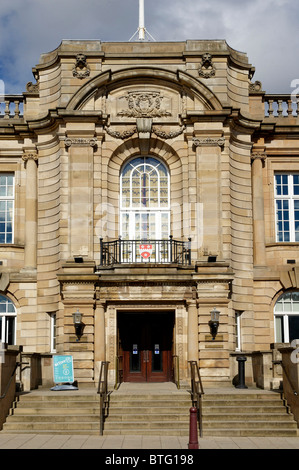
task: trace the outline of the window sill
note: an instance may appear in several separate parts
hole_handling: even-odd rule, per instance
[[[299,247],[299,242],[273,242],[271,243],[267,243],[265,244],[266,248],[271,247],[281,246],[294,247]]]

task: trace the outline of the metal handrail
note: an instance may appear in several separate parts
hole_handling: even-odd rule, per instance
[[[180,382],[179,365],[179,356],[177,355],[173,355],[173,373],[174,381],[178,389],[180,389]]]
[[[203,426],[202,425],[202,396],[204,393],[202,382],[198,365],[197,361],[188,361],[190,365],[191,371],[191,394],[192,404],[197,410],[197,417],[199,428],[200,437],[202,437]]]
[[[16,362],[15,366],[10,378],[3,394],[1,396],[0,394],[0,399],[4,399],[6,396],[10,387],[11,383],[13,379],[17,369],[21,364],[20,362]]]
[[[294,385],[291,380],[291,378],[290,378],[286,368],[282,360],[280,361],[273,361],[273,363],[279,363],[281,365],[285,375],[294,395],[294,396],[298,397],[298,392],[299,392]]]
[[[189,237],[188,242],[173,239],[173,236],[169,236],[169,239],[160,239],[162,240],[152,239],[126,240],[119,237],[118,239],[104,242],[102,238],[100,238],[100,266],[110,266],[115,264],[150,263],[154,263],[163,264],[172,263],[185,266],[187,265],[191,265],[191,240]]]
[[[102,361],[101,364],[99,379],[98,388],[98,392],[96,393],[100,394],[100,435],[103,435],[104,422],[106,414],[106,409],[108,402],[109,393],[108,392],[108,374],[109,362],[105,361]]]

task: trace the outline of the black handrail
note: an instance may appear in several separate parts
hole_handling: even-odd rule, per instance
[[[0,394],[0,399],[4,399],[6,396],[10,387],[11,383],[13,379],[17,369],[21,364],[22,363],[17,362],[16,363],[10,378],[4,392],[1,396]]]
[[[203,426],[202,425],[202,395],[204,395],[204,392],[202,383],[199,369],[197,361],[189,361],[191,370],[191,392],[192,406],[197,407],[197,417],[199,428],[200,437],[202,437]]]
[[[102,361],[100,371],[98,387],[98,394],[100,394],[100,435],[103,435],[104,423],[104,422],[106,415],[106,408],[108,404],[108,399],[109,395],[108,390],[108,374],[109,362],[105,361]]]
[[[169,236],[169,239],[157,240],[149,239],[129,240],[121,239],[121,236],[116,240],[108,241],[104,242],[102,238],[100,238],[100,266],[110,266],[116,264],[149,263],[164,264],[171,263],[185,266],[187,265],[191,265],[191,238],[188,239],[188,242],[173,239],[173,236]]]
[[[294,396],[298,397],[299,390],[297,390],[292,381],[290,377],[289,376],[287,369],[284,364],[282,360],[278,361],[272,361],[273,363],[280,364],[282,368],[286,378],[292,390]]]
[[[180,382],[179,365],[179,356],[177,355],[173,355],[173,373],[174,381],[178,389],[180,389]]]

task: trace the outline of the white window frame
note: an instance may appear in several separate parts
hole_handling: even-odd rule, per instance
[[[237,351],[241,351],[241,316],[243,312],[241,311],[235,311],[235,331],[236,343],[235,350]]]
[[[14,244],[14,213],[15,207],[14,209],[15,203],[15,178],[14,173],[8,172],[0,172],[0,178],[6,177],[6,183],[5,188],[12,186],[12,194],[0,194],[0,213],[5,212],[5,220],[3,221],[0,220],[0,223],[3,223],[5,226],[5,232],[0,232],[0,244]],[[12,185],[7,185],[7,180],[8,176],[12,178]],[[12,231],[10,232],[7,231],[7,226],[10,222],[12,226]],[[11,221],[7,221],[7,215],[11,210]],[[7,241],[8,236],[11,232],[11,240]],[[1,234],[4,233],[4,240],[1,240]],[[9,202],[12,207],[8,209],[8,204]],[[3,211],[1,206],[5,206],[5,210]],[[0,188],[5,187],[2,185],[1,187],[1,179],[0,181]]]
[[[156,157],[148,156],[142,157],[135,157],[125,164],[121,172],[120,179],[120,234],[123,239],[133,240],[138,239],[147,239],[145,238],[136,237],[136,215],[140,214],[140,218],[144,214],[153,215],[155,220],[155,232],[153,237],[148,237],[146,238],[163,239],[168,239],[170,234],[170,177],[168,169],[166,165]],[[157,189],[157,196],[158,202],[156,206],[151,206],[151,205],[144,207],[142,204],[138,205],[133,205],[132,186],[132,176],[135,169],[142,168],[142,165],[152,166],[154,172],[161,164],[166,171],[167,179],[167,196],[163,199],[167,199],[167,205],[162,205],[160,196],[161,192],[160,177],[157,171],[158,182]],[[131,165],[132,169],[129,176],[130,180],[129,193],[129,205],[123,205],[123,183],[124,171],[127,167],[127,165]],[[163,214],[167,214],[167,226],[166,235],[162,233],[162,220]],[[128,236],[124,236],[123,223],[123,218],[128,216]],[[152,164],[153,160],[156,164]],[[143,164],[141,161],[143,158]],[[147,159],[151,159],[148,162]]]
[[[294,303],[295,303],[299,306],[299,301],[295,302],[293,301],[292,296],[288,302],[291,306],[289,309],[284,306],[285,293],[280,296],[275,305],[274,310],[274,326],[275,342],[290,343],[289,319],[291,316],[295,317],[299,317],[299,311],[294,310]],[[278,340],[278,334],[277,323],[276,319],[282,317],[282,328],[283,328],[281,340]],[[276,310],[278,304],[282,304],[282,310]],[[298,294],[299,296],[299,292],[295,292]],[[292,294],[292,292],[289,293]]]
[[[52,353],[56,353],[56,349],[57,331],[57,322],[56,324],[57,318],[56,313],[51,313],[50,316],[50,352]]]
[[[1,323],[0,334],[0,341],[3,343],[8,343],[8,338],[9,332],[8,327],[9,319],[12,318],[14,319],[13,326],[14,330],[13,332],[12,345],[16,345],[16,341],[17,319],[17,314],[16,309],[13,303],[9,298],[4,295],[0,294],[0,299],[2,304],[4,298],[6,301],[6,307],[5,312],[0,312],[0,319]],[[8,305],[12,305],[14,310],[13,312],[8,311]]]
[[[299,205],[299,194],[294,194],[294,185],[293,181],[295,176],[299,177],[299,173],[297,172],[288,173],[284,172],[275,172],[274,177],[274,187],[275,209],[275,220],[276,242],[281,243],[286,242],[299,242],[299,230],[297,230],[297,241],[296,238],[295,222],[299,224],[299,219],[296,222],[295,220],[295,201],[298,201],[298,207]],[[277,183],[276,176],[286,177],[287,181],[288,194],[277,194]],[[289,230],[285,230],[284,224],[284,220],[279,220],[278,213],[280,210],[283,214],[285,211],[288,215],[288,220],[285,221],[285,223],[289,223]],[[281,202],[282,207],[285,201],[289,207],[279,210],[278,211],[278,201],[282,201]],[[282,225],[282,230],[278,230],[278,225],[280,222]],[[281,237],[284,239],[279,239]]]

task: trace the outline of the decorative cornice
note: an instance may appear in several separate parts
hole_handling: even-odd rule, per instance
[[[192,139],[193,145],[197,147],[202,146],[214,146],[219,145],[217,146],[223,147],[225,144],[225,138],[223,137],[215,137],[197,138],[197,137]]]

